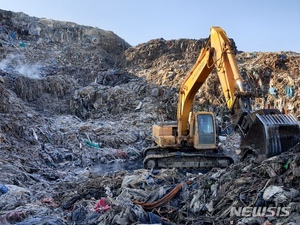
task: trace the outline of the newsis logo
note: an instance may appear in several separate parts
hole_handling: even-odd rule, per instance
[[[277,217],[286,217],[290,215],[291,211],[291,207],[231,207],[231,209],[230,216],[247,217],[266,217],[270,216]]]

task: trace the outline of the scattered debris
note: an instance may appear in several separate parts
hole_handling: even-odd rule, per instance
[[[42,224],[56,224],[60,225],[75,224],[168,224],[299,224],[300,195],[299,190],[300,162],[300,145],[296,146],[290,151],[259,163],[255,160],[240,162],[237,157],[234,164],[225,169],[215,168],[208,172],[182,171],[167,169],[157,171],[142,169],[141,157],[143,149],[152,145],[150,126],[156,121],[175,120],[176,114],[178,86],[195,61],[206,39],[194,40],[185,39],[173,40],[156,39],[133,47],[112,32],[76,24],[32,17],[25,14],[0,10],[0,48],[2,52],[0,59],[0,164],[3,172],[0,176],[0,223],[21,225]],[[236,51],[241,72],[248,82],[247,87],[256,94],[253,108],[276,108],[300,118],[299,88],[300,84],[299,74],[300,54],[292,52],[265,53],[261,52],[248,53]],[[226,151],[239,152],[239,135],[233,132],[231,121],[226,116],[228,112],[222,106],[224,101],[217,76],[214,71],[196,96],[195,109],[205,109],[216,113],[220,132],[219,147]],[[276,91],[276,99],[268,90],[273,86]],[[236,49],[233,39],[232,44]]]

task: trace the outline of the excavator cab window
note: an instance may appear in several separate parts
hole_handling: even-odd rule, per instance
[[[212,115],[208,114],[200,114],[197,116],[198,126],[199,140],[199,144],[214,144],[215,142],[215,135],[214,128],[213,119]]]

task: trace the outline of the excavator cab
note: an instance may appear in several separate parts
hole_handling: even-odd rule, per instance
[[[195,115],[196,119],[194,133],[194,141],[193,141],[195,149],[216,149],[216,129],[214,116],[212,113],[206,112],[200,112],[202,113],[198,113]]]

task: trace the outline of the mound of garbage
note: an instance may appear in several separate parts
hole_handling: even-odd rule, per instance
[[[172,40],[156,39],[133,47],[113,32],[67,22],[31,17],[26,14],[0,10],[0,113],[0,151],[1,155],[0,194],[0,223],[23,225],[62,225],[75,224],[79,225],[118,224],[205,224],[299,224],[300,193],[298,180],[300,172],[299,155],[300,147],[296,146],[289,151],[259,163],[254,160],[236,163],[225,169],[215,168],[206,173],[195,173],[191,171],[179,171],[175,169],[147,170],[142,168],[142,150],[152,145],[151,126],[158,121],[176,119],[177,96],[179,85],[194,63],[206,39],[195,40],[187,39]],[[255,94],[254,108],[276,108],[300,118],[299,106],[300,86],[299,72],[300,54],[292,52],[259,52],[249,53],[238,51],[233,39],[231,44],[235,50],[241,73],[249,82],[249,87]],[[196,99],[199,108],[213,110],[221,121],[225,108],[225,102],[215,70],[201,88]],[[225,150],[239,151],[239,134],[229,133],[219,145]]]

